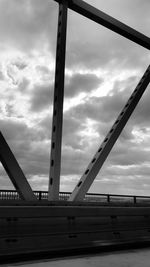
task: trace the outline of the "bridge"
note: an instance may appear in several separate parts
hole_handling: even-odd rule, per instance
[[[73,191],[74,192],[60,192],[61,147],[62,139],[63,112],[65,69],[66,43],[67,16],[68,8],[99,24],[113,31],[148,50],[150,49],[150,38],[135,30],[130,27],[81,0],[57,0],[59,6],[56,57],[55,82],[54,87],[53,113],[49,183],[49,187],[47,192],[37,191],[33,191],[9,146],[2,132],[0,132],[0,160],[14,186],[15,190],[0,190],[0,256],[1,257],[15,256],[25,254],[57,251],[84,248],[100,247],[112,244],[121,244],[150,241],[150,196],[144,196],[119,195],[107,194],[89,194],[88,191],[107,158],[110,152],[141,98],[147,87],[150,81],[150,66],[148,66],[136,87],[103,141],[98,148],[85,170]]]

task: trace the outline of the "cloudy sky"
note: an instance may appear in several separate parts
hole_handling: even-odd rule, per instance
[[[33,189],[42,190],[48,190],[49,164],[54,78],[58,4],[52,0],[0,0],[0,122],[1,130],[17,159]],[[112,125],[149,64],[150,60],[149,51],[97,24],[69,10],[68,20],[65,89],[63,136],[61,179],[60,191],[72,191],[84,171]],[[150,195],[150,85],[145,93],[110,154],[102,169],[91,187],[90,192],[105,193]],[[146,35],[150,37],[150,0],[144,0],[85,0],[89,3]],[[2,166],[0,166],[0,189],[13,188],[13,187]]]

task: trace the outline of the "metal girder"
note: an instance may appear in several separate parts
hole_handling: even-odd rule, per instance
[[[6,141],[1,132],[0,133],[0,160],[2,163],[8,175],[17,191],[22,199],[25,200],[33,201],[37,200],[32,190],[17,161],[15,157],[9,147]]]
[[[20,207],[16,206],[12,206],[0,207],[0,225],[2,230],[0,232],[0,262],[6,261],[9,259],[22,259],[22,255],[26,255],[26,257],[34,257],[38,255],[42,256],[47,255],[58,255],[61,251],[61,255],[68,254],[75,248],[77,252],[82,250],[91,253],[91,250],[95,251],[96,247],[100,250],[107,245],[123,245],[147,242],[150,242],[150,233],[149,229],[150,221],[150,207],[80,207],[71,207],[59,206],[55,207],[49,206],[37,207],[33,206],[24,206]]]
[[[96,8],[92,6],[81,0],[67,0],[69,8],[76,12],[105,27],[136,43],[144,47],[145,48],[150,49],[150,38],[139,32],[130,27],[116,19],[110,16]],[[55,0],[55,1],[60,3],[63,0]]]
[[[59,5],[58,27],[57,40],[56,60],[55,79],[54,93],[53,112],[52,134],[51,143],[51,150],[50,169],[49,184],[49,188],[48,199],[51,200],[55,200],[59,199],[59,187],[60,181],[61,159],[61,148],[62,136],[63,114],[63,110],[64,88],[65,65],[66,40],[67,20],[67,1],[63,0]]]
[[[94,156],[77,185],[69,198],[69,201],[79,201],[83,200],[85,195],[89,189],[106,159],[119,136],[130,117],[135,108],[143,94],[146,88],[150,81],[150,64],[143,76],[123,109],[109,132],[99,148],[97,152]]]
[[[41,218],[54,217],[56,220],[56,217],[91,217],[116,216],[146,216],[146,215],[150,216],[150,207],[104,207],[98,206],[100,207],[88,206],[64,206],[59,206],[8,206],[0,206],[0,218],[12,218],[10,217],[17,218]]]

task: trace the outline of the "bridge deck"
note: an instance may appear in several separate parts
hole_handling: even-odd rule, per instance
[[[137,249],[133,248],[135,249],[130,250],[118,251],[114,252],[114,251],[105,252],[100,252],[96,254],[90,255],[92,254],[81,255],[75,256],[63,257],[63,254],[59,259],[58,257],[50,259],[38,260],[29,260],[28,262],[22,261],[19,264],[17,261],[17,266],[28,267],[47,267],[51,266],[60,267],[70,267],[70,266],[74,267],[78,266],[79,267],[96,267],[100,266],[103,267],[113,267],[111,266],[119,267],[124,266],[141,267],[149,267],[149,260],[150,250],[149,248]],[[10,265],[8,266],[14,266],[14,264]]]

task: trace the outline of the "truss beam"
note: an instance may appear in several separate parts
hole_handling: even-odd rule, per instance
[[[52,132],[51,145],[51,152],[50,167],[49,186],[48,199],[51,200],[58,200],[59,198],[60,170],[61,172],[61,150],[62,136],[63,114],[63,110],[64,88],[65,65],[66,42],[67,19],[67,1],[63,0],[59,5],[58,27],[57,40],[56,59],[55,82],[54,91],[53,114]]]
[[[2,163],[7,173],[13,184],[20,196],[23,200],[33,201],[37,200],[31,188],[18,163],[8,145],[6,141],[1,132],[0,133],[0,160]]]
[[[103,26],[111,30],[140,45],[141,46],[150,50],[150,38],[139,32],[130,27],[116,19],[110,16],[96,8],[92,6],[81,0],[67,0],[68,2],[68,7],[74,11]],[[57,2],[62,2],[62,0],[54,0]]]
[[[84,199],[85,194],[86,194],[97,175],[104,163],[112,148],[119,136],[134,110],[143,94],[146,88],[150,81],[150,66],[149,66],[134,91],[121,112],[118,117],[114,124],[99,148],[97,152],[94,156],[77,185],[71,195],[69,199],[69,201],[80,201]]]

